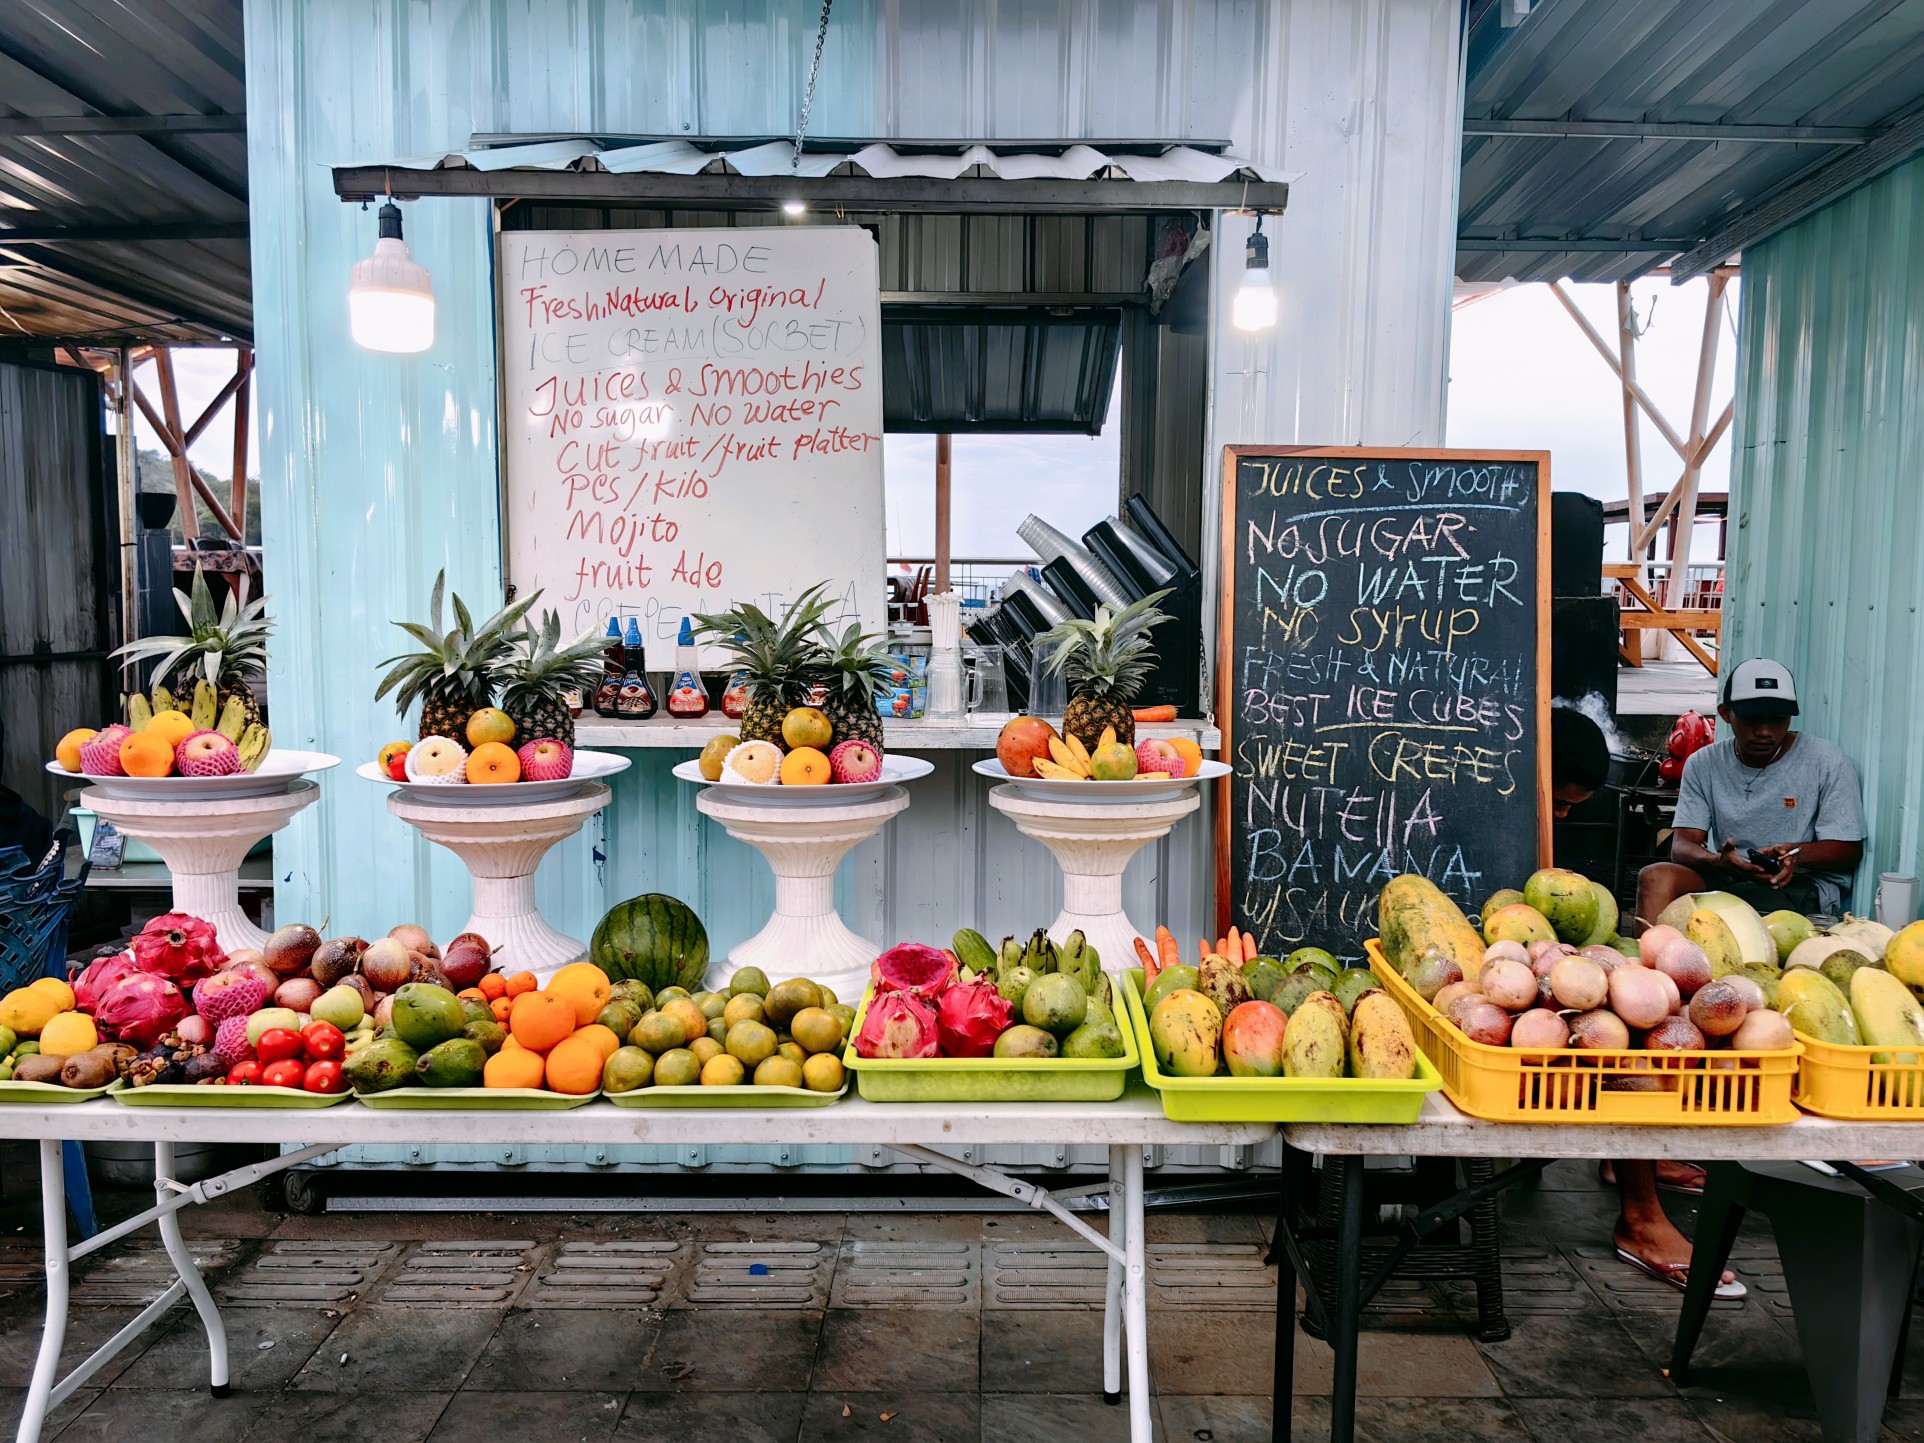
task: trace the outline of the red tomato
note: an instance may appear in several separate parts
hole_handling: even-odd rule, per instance
[[[324,1021],[314,1021],[301,1031],[300,1037],[310,1061],[338,1060],[343,1056],[345,1048],[344,1034],[335,1026]]]
[[[342,1063],[335,1060],[319,1060],[311,1063],[306,1067],[302,1087],[310,1093],[337,1094],[346,1089]]]
[[[226,1076],[226,1082],[231,1085],[258,1085],[261,1081],[262,1067],[259,1061],[250,1059],[235,1065]]]
[[[256,1056],[264,1066],[287,1060],[300,1058],[303,1050],[302,1035],[293,1030],[285,1028],[270,1028],[261,1034],[256,1045]]]
[[[284,1059],[269,1064],[262,1069],[260,1079],[262,1085],[300,1089],[303,1085],[306,1068],[299,1060]]]

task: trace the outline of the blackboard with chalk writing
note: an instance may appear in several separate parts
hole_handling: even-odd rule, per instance
[[[1376,930],[1376,896],[1385,882],[1406,872],[1425,875],[1472,914],[1499,887],[1514,886],[1548,859],[1550,811],[1548,775],[1548,453],[1234,446],[1225,448],[1217,716],[1230,773],[1217,814],[1218,933],[1232,924],[1252,933],[1266,956],[1313,944],[1354,959]]]

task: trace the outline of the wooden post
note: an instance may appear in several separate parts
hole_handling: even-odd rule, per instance
[[[1629,524],[1626,538],[1627,560],[1636,566],[1638,580],[1645,580],[1646,573],[1643,564],[1645,548],[1639,545],[1644,516],[1640,425],[1636,400],[1631,390],[1636,378],[1636,334],[1629,281],[1619,281],[1616,286],[1619,350],[1619,377],[1623,415]]]
[[[252,350],[244,347],[237,350],[236,388],[233,393],[233,458],[231,515],[241,529],[240,543],[246,545],[247,499],[247,468],[252,359]]]
[[[140,527],[136,497],[138,492],[137,453],[134,442],[133,363],[131,350],[124,345],[118,349],[113,373],[115,388],[113,396],[117,417],[116,453],[118,476],[118,498],[121,530],[119,564],[121,600],[120,639],[122,643],[136,639],[138,627],[138,555]],[[132,662],[122,662],[123,682],[130,685],[133,677]]]
[[[190,545],[200,534],[191,467],[180,444],[181,428],[177,390],[170,347],[156,347],[155,360],[160,380],[164,425],[158,427],[171,460],[183,535]]]
[[[1678,484],[1675,524],[1670,551],[1671,570],[1664,596],[1668,610],[1679,611],[1687,607],[1689,565],[1697,506],[1698,480],[1706,447],[1711,385],[1721,333],[1721,302],[1729,273],[1719,268],[1709,279],[1684,473]],[[1680,654],[1682,648],[1667,640],[1666,650]]]
[[[951,542],[951,436],[947,433],[938,433],[936,440],[935,525],[935,567],[932,594],[941,594],[950,591]]]

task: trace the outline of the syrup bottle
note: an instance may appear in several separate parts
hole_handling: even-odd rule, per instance
[[[645,649],[636,618],[628,617],[622,640],[625,667],[617,703],[618,715],[624,719],[647,719],[653,717],[658,709],[657,699],[648,682],[645,669]]]
[[[697,719],[706,715],[709,709],[707,691],[698,668],[698,653],[693,637],[690,619],[685,616],[681,620],[677,643],[676,672],[667,696],[667,709],[670,715],[683,720]]]
[[[612,616],[608,619],[604,650],[604,674],[592,699],[592,709],[601,717],[614,717],[618,715],[619,694],[626,669],[620,620]]]

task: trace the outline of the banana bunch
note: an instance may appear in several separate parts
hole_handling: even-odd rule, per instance
[[[1074,735],[1050,736],[1048,744],[1053,761],[1038,759],[1033,763],[1037,774],[1050,779],[1069,781],[1092,779],[1092,766],[1090,753]]]
[[[176,694],[163,685],[154,685],[149,695],[137,692],[122,698],[129,725],[136,732],[147,729],[156,714],[172,710],[185,714],[195,730],[216,730],[236,744],[243,771],[256,772],[271,748],[271,733],[263,723],[247,723],[245,707],[239,695],[230,695],[222,705],[214,686],[203,678],[196,681],[191,693]]]

